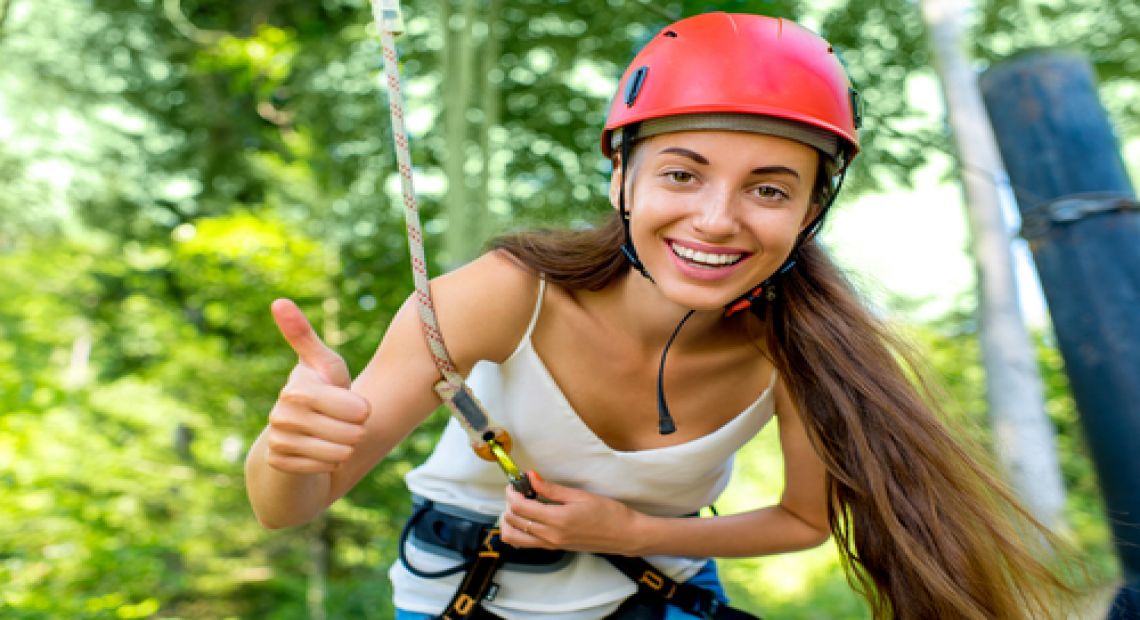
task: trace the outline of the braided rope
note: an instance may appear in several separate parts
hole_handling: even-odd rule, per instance
[[[382,46],[393,137],[399,170],[417,308],[423,332],[432,357],[443,378],[434,388],[475,442],[481,444],[493,421],[472,397],[463,399],[464,409],[456,405],[457,396],[462,392],[470,396],[464,382],[446,348],[436,315],[430,291],[418,206],[413,186],[413,173],[409,144],[404,121],[404,105],[399,75],[395,36],[403,31],[398,0],[372,0],[371,4],[374,22],[379,33]],[[469,402],[474,403],[474,409],[469,411]]]

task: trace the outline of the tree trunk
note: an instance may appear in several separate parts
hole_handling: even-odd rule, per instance
[[[503,76],[496,80],[493,76],[500,63],[501,48],[498,28],[501,0],[490,0],[487,7],[486,24],[486,39],[482,47],[481,74],[483,78],[481,86],[481,108],[483,115],[479,136],[479,149],[482,160],[482,172],[479,176],[474,209],[470,209],[468,223],[471,228],[471,237],[480,244],[494,231],[494,213],[490,208],[491,201],[490,188],[493,181],[501,178],[502,170],[495,166],[495,154],[503,145],[493,135],[501,123],[501,87]]]
[[[307,532],[310,570],[306,594],[307,607],[310,620],[327,620],[327,615],[325,605],[329,567],[329,546],[327,538],[327,516],[323,514],[313,521]]]
[[[930,35],[946,102],[948,115],[961,164],[973,254],[975,258],[978,281],[980,336],[989,410],[999,456],[1016,491],[1039,520],[1052,527],[1061,525],[1064,496],[1056,453],[1054,431],[1044,409],[1043,391],[1034,348],[1021,316],[1011,252],[1011,236],[1003,218],[997,182],[1007,178],[977,84],[977,78],[960,47],[962,10],[958,0],[921,0],[922,10]]]
[[[475,57],[472,41],[475,18],[476,0],[464,0],[462,24],[455,24],[449,0],[441,0],[444,33],[442,86],[444,106],[443,110],[446,148],[444,165],[447,187],[444,208],[446,225],[442,255],[445,268],[453,268],[472,257],[480,241],[471,231],[469,224],[478,218],[475,210],[482,206],[471,204],[467,176],[469,122],[467,116],[473,100]]]
[[[11,7],[11,0],[0,0],[0,40],[3,40],[4,30],[4,26]]]

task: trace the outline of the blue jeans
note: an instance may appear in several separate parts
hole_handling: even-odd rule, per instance
[[[727,598],[717,572],[715,561],[709,560],[687,583],[713,591],[721,601],[727,603]],[[434,615],[396,609],[395,620],[430,620],[435,617]],[[697,617],[671,605],[666,608],[665,620],[686,620]]]

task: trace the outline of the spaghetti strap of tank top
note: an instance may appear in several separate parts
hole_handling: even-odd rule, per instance
[[[546,285],[546,281],[544,276],[540,274],[538,291],[532,314],[525,332],[508,359],[514,358],[530,341],[532,335],[541,311],[543,302]]]

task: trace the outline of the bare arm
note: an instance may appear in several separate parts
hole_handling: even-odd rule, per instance
[[[502,537],[510,544],[638,555],[675,555],[701,557],[748,557],[800,550],[822,544],[829,536],[826,506],[825,468],[807,437],[799,415],[780,381],[776,388],[776,408],[785,469],[785,490],[779,504],[738,514],[706,518],[661,518],[639,513],[614,500],[537,480],[536,491],[561,503],[552,506],[531,501],[510,490]]]
[[[283,334],[301,358],[270,414],[269,423],[252,448],[246,462],[247,490],[258,520],[267,527],[288,527],[306,523],[346,493],[441,404],[432,387],[440,378],[423,337],[413,298],[409,298],[394,318],[375,355],[356,380],[349,383],[346,368],[341,375],[330,370],[344,361],[315,336],[299,310],[273,308]],[[432,290],[440,325],[453,360],[463,375],[480,359],[503,360],[513,349],[527,325],[538,281],[505,257],[491,253],[461,269],[433,281]]]

